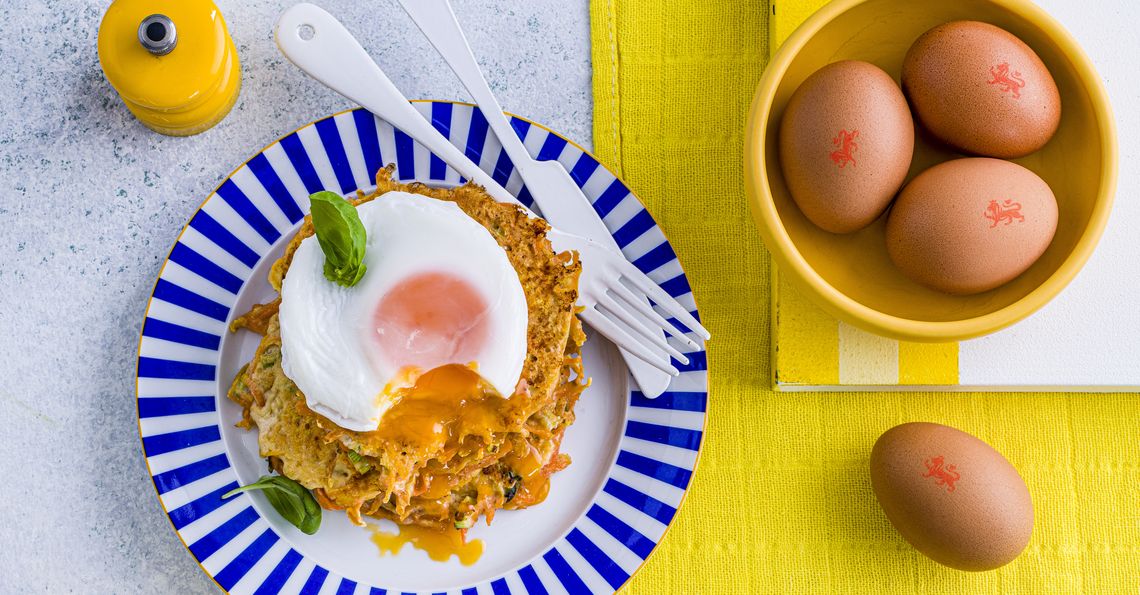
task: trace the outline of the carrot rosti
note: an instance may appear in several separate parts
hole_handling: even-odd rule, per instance
[[[581,369],[580,348],[585,338],[575,311],[580,266],[574,253],[555,253],[545,235],[549,225],[515,206],[496,202],[481,187],[470,184],[454,189],[432,188],[419,183],[404,185],[393,180],[391,165],[377,173],[377,189],[369,194],[359,193],[353,204],[382,199],[385,192],[404,191],[453,202],[491,233],[518,274],[528,306],[527,354],[515,393],[504,400],[463,366],[449,365],[427,372],[417,382],[417,395],[404,397],[386,413],[376,431],[360,432],[343,429],[307,407],[304,396],[282,370],[280,330],[276,314],[281,299],[256,307],[233,322],[232,331],[244,328],[264,335],[253,357],[234,380],[227,396],[243,407],[242,428],[257,428],[260,450],[275,470],[312,490],[324,508],[346,510],[352,520],[359,524],[365,514],[406,524],[467,529],[482,515],[489,522],[498,508],[524,508],[545,499],[549,476],[569,464],[568,456],[558,452],[563,433],[574,420],[573,407],[587,383]],[[269,275],[269,282],[278,292],[300,241],[314,233],[308,216]]]

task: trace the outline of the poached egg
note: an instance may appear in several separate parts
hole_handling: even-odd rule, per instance
[[[523,287],[505,252],[488,231],[453,203],[407,192],[389,192],[356,208],[366,231],[365,275],[354,287],[344,287],[326,279],[323,272],[325,257],[315,236],[303,239],[295,253],[282,285],[279,315],[283,370],[305,396],[308,407],[349,431],[377,430],[383,416],[400,398],[401,390],[413,386],[419,377],[449,363],[471,367],[502,397],[510,397],[518,383],[526,354],[528,314]]]

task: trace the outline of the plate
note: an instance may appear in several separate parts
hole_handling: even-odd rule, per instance
[[[244,493],[222,501],[221,495],[266,473],[266,462],[258,455],[256,432],[237,429],[241,409],[224,397],[227,386],[255,349],[257,337],[248,332],[228,333],[228,322],[252,305],[276,296],[266,281],[267,270],[300,225],[311,193],[329,189],[346,194],[375,187],[373,171],[395,162],[397,179],[439,185],[463,183],[457,173],[398,129],[360,108],[311,123],[271,144],[229,175],[198,209],[173,246],[150,298],[140,339],[137,381],[139,425],[144,453],[161,505],[182,542],[222,589],[235,593],[515,593],[609,593],[621,588],[661,540],[685,496],[701,447],[707,401],[706,352],[692,352],[666,394],[651,401],[638,392],[614,346],[592,332],[583,350],[584,367],[593,380],[576,407],[577,420],[566,433],[562,448],[574,462],[553,477],[549,499],[527,510],[498,512],[492,525],[477,524],[468,535],[485,543],[485,554],[472,566],[432,560],[407,544],[398,554],[383,556],[370,540],[370,531],[351,525],[343,513],[326,512],[319,533],[309,537],[281,519],[260,493]],[[628,258],[697,315],[689,285],[670,245],[650,215],[626,186],[584,149],[530,120],[511,116],[512,127],[535,158],[560,161],[583,190]],[[469,104],[426,100],[414,104],[445,136],[532,209],[529,193],[480,112]],[[369,520],[383,529],[395,529],[388,521]]]

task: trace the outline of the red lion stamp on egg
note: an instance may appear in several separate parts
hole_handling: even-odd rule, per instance
[[[955,482],[960,479],[961,475],[956,470],[956,466],[952,464],[944,467],[944,457],[940,455],[931,459],[925,459],[924,464],[927,468],[927,472],[921,475],[924,477],[934,477],[936,485],[947,487],[947,492],[951,493],[955,491]]]
[[[1022,205],[1010,199],[1007,199],[1000,203],[996,200],[991,200],[983,214],[991,223],[990,228],[995,228],[1000,223],[1004,221],[1007,227],[1015,221],[1024,222],[1025,219],[1021,212]]]
[[[859,134],[859,130],[848,131],[844,129],[839,131],[838,135],[833,140],[833,144],[838,148],[830,153],[831,160],[840,168],[844,168],[847,164],[856,165],[854,154],[858,149],[858,145],[855,141]]]
[[[997,85],[1002,92],[1008,93],[1012,92],[1012,97],[1019,100],[1021,96],[1020,91],[1026,84],[1019,71],[1012,71],[1007,61],[998,65],[990,68],[990,73],[993,78],[987,83],[991,85]]]

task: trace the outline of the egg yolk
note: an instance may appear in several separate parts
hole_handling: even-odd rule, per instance
[[[447,272],[425,272],[408,277],[398,283],[381,298],[374,313],[373,319],[379,356],[399,368],[412,366],[428,371],[449,363],[465,364],[475,361],[489,339],[489,306],[481,294],[470,283]]]
[[[456,364],[448,364],[426,372],[419,376],[413,386],[395,390],[396,402],[385,414],[377,430],[370,433],[370,438],[416,451],[435,452],[469,434],[485,435],[490,432],[506,430],[503,422],[504,408],[507,403],[469,367]]]

